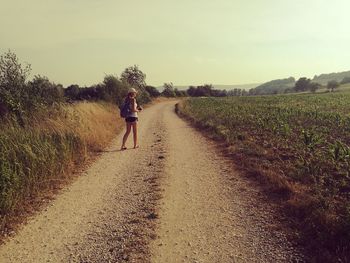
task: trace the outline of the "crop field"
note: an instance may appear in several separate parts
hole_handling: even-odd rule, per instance
[[[211,135],[227,142],[227,148],[235,163],[249,174],[267,183],[272,190],[285,196],[286,211],[300,224],[306,236],[311,240],[322,243],[326,250],[341,255],[346,255],[350,249],[350,93],[346,92],[332,93],[250,97],[210,98],[190,98],[179,105],[179,113],[189,119],[202,129],[208,131]]]

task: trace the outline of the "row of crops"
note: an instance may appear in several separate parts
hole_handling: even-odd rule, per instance
[[[240,166],[269,182],[275,190],[283,192],[288,196],[287,206],[292,213],[301,223],[309,236],[321,243],[330,253],[347,254],[350,250],[350,93],[338,93],[308,94],[273,96],[216,98],[195,98],[187,100],[180,105],[180,112],[189,118],[202,128],[206,128],[214,135],[224,140],[230,145],[231,154],[236,163]]]

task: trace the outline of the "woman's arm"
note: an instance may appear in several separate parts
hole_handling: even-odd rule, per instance
[[[136,106],[137,104],[136,105],[136,100],[134,99],[131,100],[132,108],[132,112],[139,112],[139,111]]]

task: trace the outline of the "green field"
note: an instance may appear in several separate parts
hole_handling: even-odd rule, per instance
[[[298,221],[309,238],[321,243],[331,254],[335,253],[344,256],[350,247],[350,92],[337,92],[333,93],[251,97],[210,98],[191,98],[180,104],[179,110],[181,114],[215,137],[227,142],[230,154],[237,165],[242,168],[249,174],[264,181],[274,191],[280,193],[285,197],[286,211]]]

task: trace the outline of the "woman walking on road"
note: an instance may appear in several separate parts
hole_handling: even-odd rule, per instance
[[[132,88],[131,88],[128,93],[127,97],[125,99],[124,104],[128,105],[129,109],[126,118],[125,116],[126,126],[126,131],[123,137],[122,146],[121,145],[121,150],[127,150],[126,143],[132,127],[133,132],[134,148],[135,149],[139,147],[138,142],[137,126],[138,118],[138,112],[142,111],[141,107],[137,105],[136,98],[137,93],[136,89]]]

